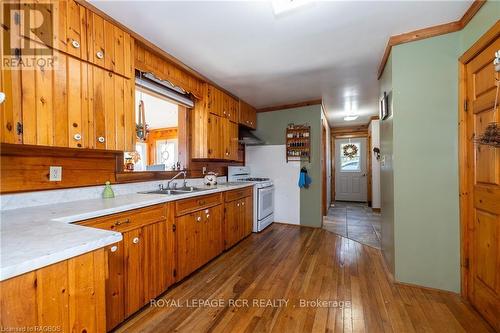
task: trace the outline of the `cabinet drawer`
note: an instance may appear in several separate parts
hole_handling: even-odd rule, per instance
[[[176,204],[176,216],[180,216],[189,213],[202,209],[214,206],[222,203],[221,193],[215,193],[217,194],[208,195],[186,199],[177,201]]]
[[[144,225],[166,220],[167,214],[167,205],[162,204],[125,212],[102,217],[80,222],[78,224],[101,229],[117,231],[122,232],[138,228]]]
[[[253,187],[249,186],[251,187],[246,187],[241,189],[229,191],[225,193],[225,202],[229,202],[253,195]]]

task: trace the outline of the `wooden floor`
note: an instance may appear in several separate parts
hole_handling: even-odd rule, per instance
[[[117,329],[121,332],[275,332],[469,332],[492,332],[491,328],[467,305],[455,294],[393,284],[388,277],[379,250],[358,243],[325,230],[274,224],[261,234],[255,234],[246,239],[230,251],[219,257],[162,296],[163,307],[147,307]],[[300,299],[310,301],[331,301],[324,307],[316,307],[310,302],[308,307],[300,307]],[[224,302],[224,306],[208,305],[197,307],[193,304],[201,299]],[[230,299],[248,299],[249,307],[228,306]],[[274,301],[274,305],[265,303],[255,306],[254,300]],[[335,301],[344,302],[347,306],[335,308]],[[288,300],[287,306],[279,306],[284,304]]]

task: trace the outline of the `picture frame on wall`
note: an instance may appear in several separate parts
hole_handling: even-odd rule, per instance
[[[380,115],[380,120],[383,120],[389,117],[389,96],[385,91],[380,101],[380,112],[379,117]]]

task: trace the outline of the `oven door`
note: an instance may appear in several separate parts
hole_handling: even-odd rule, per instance
[[[258,206],[257,213],[258,220],[261,220],[274,213],[274,186],[269,186],[262,188],[258,188],[258,192],[257,203]]]

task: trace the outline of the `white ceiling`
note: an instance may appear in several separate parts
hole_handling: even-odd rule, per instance
[[[147,93],[136,90],[136,101],[143,100],[146,120],[146,123],[150,129],[177,128],[178,126],[178,105],[177,105],[166,100]],[[139,103],[136,103],[136,121],[138,121],[138,107]]]
[[[277,17],[273,13],[271,1],[100,1],[92,0],[94,5],[224,88],[258,108],[319,98],[323,98],[329,121],[332,126],[350,125],[367,123],[370,116],[378,114],[378,93],[377,70],[389,36],[460,19],[472,1],[317,1],[312,4]],[[353,103],[355,112],[361,116],[355,121],[347,123],[342,119],[348,112],[344,108],[349,100]]]

